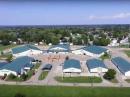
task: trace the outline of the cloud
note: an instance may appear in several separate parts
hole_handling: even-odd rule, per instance
[[[129,18],[130,17],[130,13],[120,13],[118,14],[106,16],[101,16],[91,15],[89,16],[89,20],[100,19],[122,19]]]

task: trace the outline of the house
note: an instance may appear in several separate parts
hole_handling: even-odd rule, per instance
[[[101,73],[109,71],[108,70],[105,65],[104,62],[98,59],[91,59],[86,62],[88,68],[91,74],[92,73]]]
[[[29,70],[33,67],[32,61],[35,59],[32,58],[27,56],[23,56],[23,57],[16,58],[15,60],[10,63],[4,65],[0,67],[0,76],[4,76],[6,74],[7,75],[11,74],[16,75],[14,76],[20,75],[27,72]]]
[[[110,44],[107,45],[111,47],[114,46],[119,46],[118,40],[116,39],[112,39]]]
[[[112,58],[112,61],[115,66],[120,70],[120,72],[126,76],[130,76],[130,63],[124,59],[120,57],[114,57],[116,58]]]
[[[80,62],[79,60],[71,59],[67,59],[69,60],[65,60],[63,67],[63,73],[81,73],[81,69]]]
[[[41,54],[42,52],[40,49],[32,45],[28,44],[20,46],[19,46],[12,49],[12,52],[13,56],[17,58],[18,57],[25,56],[29,56]]]
[[[100,57],[106,52],[108,52],[108,49],[104,48],[100,46],[96,46],[92,45],[91,46],[87,46],[76,50],[72,51],[72,53],[77,54],[87,55],[93,57]]]
[[[50,47],[47,51],[49,53],[55,53],[66,54],[70,52],[70,45],[68,44],[57,44],[59,45],[54,45]]]

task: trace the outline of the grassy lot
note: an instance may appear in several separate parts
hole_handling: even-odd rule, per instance
[[[130,57],[130,50],[126,50],[124,51],[127,56]]]
[[[129,84],[130,83],[130,79],[126,79],[125,82],[126,80]]]
[[[6,49],[12,48],[18,45],[12,44],[10,45],[5,45],[7,46],[0,45],[0,51],[2,51]]]
[[[103,80],[99,77],[63,77],[65,78],[60,77],[56,77],[55,79],[60,82],[71,83],[101,83],[102,81]]]
[[[39,77],[39,80],[44,80],[46,76],[47,76],[49,71],[43,71]]]
[[[118,80],[117,79],[113,79],[109,81],[113,83],[118,83]]]
[[[15,86],[5,85],[1,85],[0,88],[0,97],[14,97],[15,94],[19,93],[23,94],[27,97],[130,97],[130,88],[112,88],[108,87],[110,88],[92,87],[94,88],[88,87],[65,87],[61,86],[63,87],[57,86]]]

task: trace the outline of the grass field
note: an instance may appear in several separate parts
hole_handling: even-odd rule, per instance
[[[48,71],[43,71],[40,75],[38,79],[40,80],[44,80],[47,75],[48,75]]]
[[[13,86],[1,85],[0,88],[0,97],[15,97],[13,96],[17,93],[20,93],[26,95],[26,97],[130,97],[130,88],[112,88],[108,87],[110,88],[92,87],[68,87],[52,86]]]
[[[130,50],[126,50],[124,51],[127,56],[130,57]]]
[[[60,77],[56,77],[55,79],[60,82],[71,83],[98,83],[102,82],[102,79],[99,77],[63,77],[65,78]]]
[[[130,83],[130,79],[126,79],[125,82],[126,80],[129,84]]]
[[[7,46],[0,45],[0,51],[2,51],[6,49],[12,48],[18,45],[12,44],[11,45],[7,45]]]

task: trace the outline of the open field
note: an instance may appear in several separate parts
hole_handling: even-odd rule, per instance
[[[101,83],[102,81],[103,80],[99,77],[63,77],[65,78],[60,77],[56,77],[55,79],[60,82],[71,83]]]
[[[13,96],[17,93],[20,93],[26,95],[26,97],[113,97],[114,94],[114,97],[130,97],[130,92],[129,94],[130,88],[101,88],[97,87],[99,88],[94,87],[90,88],[92,87],[62,87],[56,86],[58,87],[52,86],[15,86],[5,85],[1,85],[0,88],[0,97],[15,97]],[[5,92],[6,90],[6,94]]]
[[[0,51],[2,51],[6,49],[12,48],[18,45],[13,44],[12,45],[8,45],[6,46],[0,45]]]

